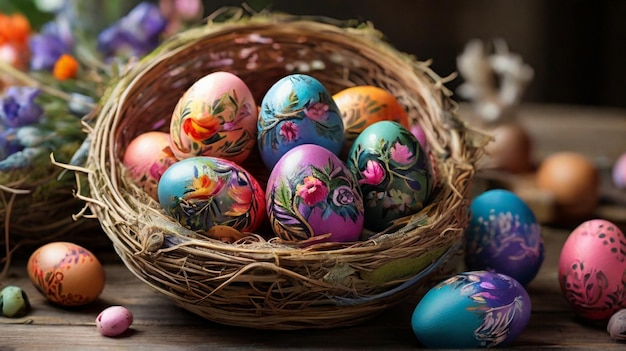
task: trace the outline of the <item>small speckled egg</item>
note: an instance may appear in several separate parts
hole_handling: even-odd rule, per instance
[[[536,276],[543,262],[545,253],[544,242],[541,233],[541,228],[529,206],[515,194],[510,191],[502,189],[493,189],[480,194],[472,201],[470,209],[471,217],[465,234],[465,261],[469,270],[491,270],[511,276],[525,286]]]
[[[344,89],[334,94],[333,98],[338,107],[342,117],[346,136],[346,142],[344,147],[349,150],[354,140],[365,128],[374,123],[385,120],[398,122],[406,128],[409,128],[407,113],[404,108],[393,95],[386,90],[377,86],[365,85],[355,86]]]
[[[175,156],[179,159],[197,156],[208,156],[224,158],[240,164],[247,158],[254,146],[256,129],[257,113],[257,105],[249,88],[237,75],[227,72],[213,72],[199,79],[187,90],[179,100],[173,112],[170,124],[171,148]]]
[[[612,171],[612,179],[615,186],[620,189],[626,189],[626,151],[617,159],[613,166]]]
[[[433,187],[433,173],[430,159],[413,134],[406,128],[396,122],[390,121],[380,121],[369,126],[356,138],[350,150],[346,164],[358,181],[364,198],[365,218],[365,228],[375,231],[380,231],[388,227],[396,219],[417,213],[428,203]]]
[[[205,156],[186,158],[170,166],[162,176],[158,186],[158,194],[159,202],[167,213],[172,216],[184,226],[192,230],[203,232],[209,236],[208,232],[214,225],[223,225],[232,227],[240,231],[253,231],[260,225],[265,215],[265,198],[264,191],[254,177],[244,169],[233,162],[224,159]]]
[[[420,301],[414,310],[411,320],[411,324],[414,334],[422,345],[429,348],[445,348],[449,349],[472,348],[489,348],[497,346],[505,346],[511,343],[523,332],[529,321],[531,312],[531,301],[527,292],[521,284],[507,275],[485,271],[470,271],[455,275],[441,282],[429,290]]]
[[[308,144],[316,144],[326,148],[336,155],[341,152],[345,139],[343,123],[340,112],[329,91],[316,78],[302,74],[293,74],[284,77],[276,82],[266,93],[262,101],[257,126],[257,142],[261,157],[267,168],[271,170],[281,157],[288,151],[297,145]]]
[[[133,181],[153,198],[157,200],[157,189],[160,178],[167,168],[177,161],[170,148],[170,137],[168,133],[156,131],[152,131],[141,134],[132,140],[125,151],[123,159],[123,163],[128,169],[128,174]]]
[[[120,335],[130,328],[133,322],[133,313],[124,306],[110,306],[101,312],[96,319],[96,325],[100,333],[105,336],[114,337]]]
[[[363,229],[363,206],[362,197],[357,183],[353,175],[335,154],[320,146],[311,144],[296,146],[286,153],[279,161],[271,172],[266,189],[267,199],[266,210],[275,235],[287,241],[338,242],[357,241]],[[328,233],[329,237],[320,237]]]
[[[27,263],[27,270],[29,278],[39,292],[51,302],[63,306],[79,306],[95,301],[101,293],[105,285],[105,275],[104,268],[94,254],[80,245],[68,242],[54,242],[43,245],[32,253]]]
[[[4,287],[0,293],[0,309],[5,317],[14,318],[21,317],[29,313],[31,306],[28,298],[26,294],[20,287],[10,285]]]
[[[561,290],[569,304],[577,315],[590,320],[608,320],[612,314],[621,309],[626,307],[626,296],[624,292],[624,282],[626,282],[626,237],[616,225],[604,219],[594,219],[583,222],[570,233],[561,250],[558,271]]]

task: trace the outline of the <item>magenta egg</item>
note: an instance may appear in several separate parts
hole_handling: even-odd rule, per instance
[[[110,306],[101,312],[96,319],[96,325],[99,331],[102,335],[111,337],[118,336],[125,332],[133,322],[133,313],[124,306]]]
[[[565,298],[576,314],[586,319],[593,320],[608,320],[612,314],[626,307],[626,294],[624,294],[624,282],[626,282],[626,239],[621,231],[615,224],[603,219],[592,219],[584,222],[572,231],[563,245],[559,260],[559,279],[560,287]]]
[[[320,146],[312,144],[305,144],[294,147],[281,157],[271,172],[266,189],[266,209],[273,230],[276,235],[286,241],[302,241],[318,237],[320,242],[345,242],[358,240],[362,231],[364,221],[362,196],[355,177],[335,154]]]

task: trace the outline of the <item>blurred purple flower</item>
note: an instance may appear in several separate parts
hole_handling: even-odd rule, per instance
[[[73,41],[68,23],[64,21],[58,22],[47,22],[42,28],[39,34],[32,36],[29,41],[29,45],[31,52],[31,58],[30,65],[32,70],[52,70],[54,65],[61,55],[70,52],[73,46]]]
[[[158,46],[160,34],[164,31],[167,23],[160,11],[158,6],[147,2],[141,2],[126,15],[111,26],[102,31],[98,37],[98,50],[107,57],[111,57],[123,53],[139,56],[146,54]]]
[[[7,89],[5,94],[0,101],[0,123],[5,126],[10,128],[14,128],[38,122],[43,113],[43,108],[34,101],[40,91],[36,88],[23,86],[22,87],[12,86]]]
[[[4,160],[11,155],[23,149],[23,146],[19,142],[16,137],[17,130],[15,128],[11,128],[4,130],[0,129],[0,160]]]

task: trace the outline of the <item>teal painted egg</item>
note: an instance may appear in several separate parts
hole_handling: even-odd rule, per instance
[[[209,74],[194,82],[178,101],[170,120],[171,149],[177,159],[183,159],[196,156],[207,156],[224,158],[237,163],[243,162],[254,148],[257,116],[257,107],[250,89],[239,77],[232,73],[217,71]]]
[[[281,157],[293,147],[304,144],[315,144],[326,148],[336,155],[340,154],[345,138],[343,121],[339,110],[330,93],[321,82],[310,76],[302,74],[293,74],[284,77],[275,83],[266,93],[262,101],[257,126],[257,142],[261,157],[267,168],[271,170]]]
[[[455,275],[441,282],[429,290],[415,307],[411,320],[411,324],[414,334],[422,345],[428,348],[460,349],[465,348],[488,348],[510,344],[523,332],[529,320],[531,312],[531,301],[527,292],[521,284],[507,275],[485,271],[470,271]]]
[[[310,242],[345,242],[358,240],[363,228],[363,203],[359,187],[353,175],[338,157],[319,145],[307,144],[297,146],[290,150],[280,159],[271,172],[266,189],[267,202],[266,207],[269,220],[275,235],[287,241],[302,241],[314,239]]]
[[[356,177],[361,189],[364,198],[365,220],[365,227],[374,231],[379,231],[385,229],[396,219],[417,213],[428,203],[433,187],[433,173],[430,159],[415,136],[406,128],[396,122],[390,121],[380,121],[369,126],[356,138],[349,152],[346,164]]]
[[[223,225],[232,227],[242,232],[255,230],[263,220],[265,215],[264,191],[254,177],[242,167],[228,160],[205,156],[199,156],[185,159],[177,162],[170,166],[161,177],[158,187],[158,199],[165,212],[172,216],[188,229],[204,233],[216,225]]]

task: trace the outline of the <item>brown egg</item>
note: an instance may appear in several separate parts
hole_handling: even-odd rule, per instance
[[[538,188],[551,193],[554,197],[556,213],[564,220],[578,219],[582,220],[591,215],[597,206],[600,194],[599,173],[594,164],[584,156],[575,152],[567,152],[563,151],[551,155],[542,161],[537,171],[536,183]]]
[[[27,264],[27,271],[32,284],[50,301],[61,306],[77,306],[86,304],[97,299],[105,286],[105,273],[103,267],[95,255],[83,247],[69,242],[53,242],[39,247],[30,257]]]
[[[532,151],[531,139],[528,133],[524,127],[516,123],[506,123],[494,127],[491,131],[494,140],[487,144],[485,151],[486,155],[484,165],[485,168],[502,170],[513,173],[523,173],[532,170],[531,150]]]

